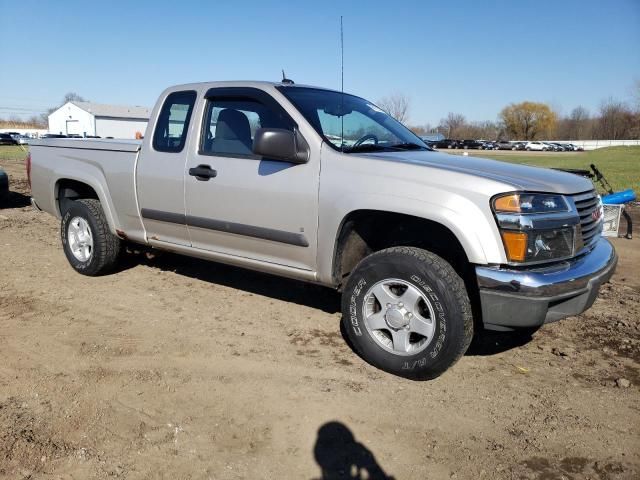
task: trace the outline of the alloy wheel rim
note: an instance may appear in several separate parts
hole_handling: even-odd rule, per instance
[[[367,329],[376,343],[385,350],[396,355],[405,356],[414,355],[424,350],[431,342],[434,336],[436,327],[436,317],[432,303],[418,287],[406,281],[398,279],[385,279],[374,284],[366,293],[363,301],[364,323]]]
[[[87,262],[91,257],[93,253],[93,239],[90,227],[87,221],[81,217],[73,217],[69,223],[67,231],[67,238],[70,250],[74,257],[81,262]]]

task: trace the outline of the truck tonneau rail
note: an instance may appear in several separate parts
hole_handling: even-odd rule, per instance
[[[30,146],[58,148],[66,148],[88,150],[102,150],[128,152],[137,152],[141,149],[142,140],[112,139],[90,139],[52,138],[50,139],[40,139],[30,142]]]

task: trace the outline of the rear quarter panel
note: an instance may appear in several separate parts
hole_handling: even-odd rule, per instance
[[[144,231],[140,219],[137,205],[134,179],[139,145],[129,142],[103,142],[80,140],[57,139],[38,142],[30,146],[32,161],[31,179],[32,183],[32,197],[41,209],[59,218],[61,214],[58,199],[58,190],[59,182],[64,179],[74,180],[87,184],[95,190],[105,212],[111,231],[115,234],[116,230],[124,232],[133,240],[144,241]]]

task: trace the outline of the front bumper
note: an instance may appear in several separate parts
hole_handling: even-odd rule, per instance
[[[535,327],[583,312],[593,304],[598,294],[600,286],[611,278],[617,263],[617,256],[613,247],[606,239],[601,238],[591,252],[578,258],[547,267],[520,270],[507,268],[476,266],[476,273],[479,287],[483,321],[486,329],[501,330]]]

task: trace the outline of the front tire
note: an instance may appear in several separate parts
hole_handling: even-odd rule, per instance
[[[390,373],[413,379],[432,379],[440,375],[451,366],[465,353],[471,342],[473,334],[473,321],[469,299],[463,280],[444,259],[426,250],[412,247],[394,247],[377,252],[363,259],[351,274],[342,297],[343,325],[348,337],[355,349],[367,362]]]
[[[64,212],[61,224],[61,238],[65,254],[72,267],[79,273],[89,276],[98,276],[110,272],[117,264],[121,248],[121,240],[110,232],[109,226],[99,201],[95,199],[80,199],[70,203],[68,209]]]

